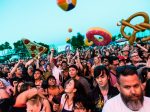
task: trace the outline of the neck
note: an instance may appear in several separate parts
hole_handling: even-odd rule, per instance
[[[100,62],[96,63],[95,62],[95,66],[101,65],[100,64]]]
[[[99,87],[101,91],[105,91],[109,89],[109,85],[108,84],[102,87],[99,86]]]
[[[74,93],[67,93],[67,98],[68,100],[72,100],[74,96]]]
[[[50,90],[51,89],[54,89],[58,86],[54,85],[49,85]]]
[[[39,79],[35,79],[35,83],[36,82],[42,81]]]
[[[79,80],[80,77],[77,75],[75,77],[76,80]]]

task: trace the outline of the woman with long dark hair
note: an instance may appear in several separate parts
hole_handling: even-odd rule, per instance
[[[65,93],[63,94],[61,98],[60,111],[63,112],[73,112],[75,102],[77,98],[81,98],[86,97],[86,94],[84,89],[81,83],[75,79],[72,79],[72,78],[66,82],[65,89],[64,88]]]

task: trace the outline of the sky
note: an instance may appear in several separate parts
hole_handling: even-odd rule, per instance
[[[69,37],[76,36],[79,31],[83,35],[85,35],[89,28],[94,27],[100,27],[105,29],[109,31],[113,35],[120,33],[120,28],[115,24],[122,19],[127,19],[131,15],[137,12],[147,12],[150,16],[150,4],[149,0],[77,0],[76,6],[73,10],[67,11],[62,11],[57,4],[57,0],[0,0],[0,44],[1,44],[7,41],[12,45],[15,42],[23,38],[26,38],[32,41],[41,42],[48,44],[60,45],[64,45],[66,42],[66,38]],[[71,33],[68,32],[68,28],[73,28]]]

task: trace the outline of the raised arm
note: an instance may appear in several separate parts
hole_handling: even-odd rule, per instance
[[[143,50],[143,51],[148,52],[148,50],[144,47],[139,44],[136,44],[136,46]]]
[[[29,65],[32,65],[30,64],[34,62],[34,59],[32,59],[28,61],[25,65],[26,69]]]
[[[14,74],[17,69],[17,67],[18,67],[21,62],[22,64],[22,60],[19,60],[17,64],[15,64],[15,66],[13,68],[10,73],[13,74]]]
[[[78,67],[79,65],[80,70],[83,70],[83,67],[80,60],[80,55],[78,50],[78,48],[76,52],[77,62]]]

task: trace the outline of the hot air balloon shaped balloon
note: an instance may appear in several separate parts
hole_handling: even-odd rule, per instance
[[[76,5],[76,0],[57,0],[57,3],[60,8],[65,11],[68,11],[73,9]]]

